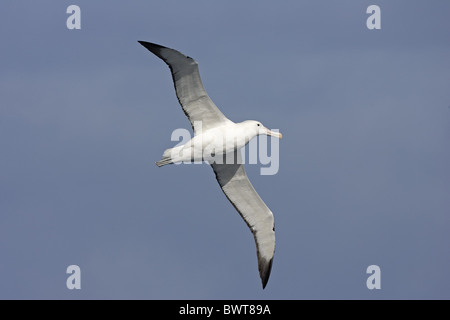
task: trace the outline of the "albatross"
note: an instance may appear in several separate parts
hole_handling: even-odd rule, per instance
[[[263,201],[253,187],[246,174],[239,150],[246,145],[252,138],[262,134],[282,138],[281,133],[267,129],[259,121],[249,120],[238,123],[229,120],[218,108],[209,97],[202,83],[197,62],[192,58],[172,49],[153,43],[142,41],[138,42],[166,63],[170,69],[178,101],[191,124],[194,132],[194,137],[183,145],[165,150],[161,160],[156,163],[158,167],[173,163],[203,161],[207,162],[212,166],[219,184],[225,195],[244,220],[253,234],[257,250],[258,267],[263,289],[265,288],[270,275],[275,247],[275,238],[274,217],[272,212]]]

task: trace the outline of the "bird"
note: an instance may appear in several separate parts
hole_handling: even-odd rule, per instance
[[[199,161],[209,163],[223,192],[228,199],[246,223],[253,234],[256,246],[259,273],[263,290],[266,286],[271,272],[275,248],[275,227],[273,214],[255,190],[246,174],[240,153],[240,149],[246,145],[250,140],[258,135],[264,134],[281,139],[283,134],[267,129],[260,121],[248,120],[237,123],[230,120],[221,112],[208,95],[202,83],[197,61],[190,57],[176,50],[153,43],[144,41],[137,41],[143,46],[167,64],[170,69],[178,101],[191,124],[194,132],[194,137],[183,145],[170,148],[164,151],[162,158],[155,163],[159,167],[174,163]]]

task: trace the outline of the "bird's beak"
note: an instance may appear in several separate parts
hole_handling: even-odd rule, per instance
[[[266,128],[266,134],[270,136],[276,137],[280,139],[282,138],[282,134],[279,132],[272,131]]]

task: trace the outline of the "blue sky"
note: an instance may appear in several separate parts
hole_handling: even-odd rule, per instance
[[[134,1],[126,4],[122,1],[3,1],[0,5],[0,256],[0,299],[450,299],[450,196],[450,51],[448,15],[450,8],[448,1],[282,1]],[[255,119],[284,134],[280,144],[280,170],[275,176],[259,176],[260,165],[246,165],[247,173],[256,190],[275,214],[277,243],[271,277],[265,290],[261,290],[253,236],[221,191],[208,165],[155,166],[165,149],[175,144],[169,137],[175,128],[191,128],[176,99],[168,67],[138,44],[137,40],[152,41],[178,50],[198,60],[204,85],[214,102],[233,121]],[[65,269],[72,264],[80,265],[82,290],[67,290]],[[66,29],[66,8],[73,3],[81,7],[81,30]],[[373,3],[381,7],[381,30],[366,29],[366,8]],[[366,268],[374,264],[381,268],[381,290],[366,289]]]

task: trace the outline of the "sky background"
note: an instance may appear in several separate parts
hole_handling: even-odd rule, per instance
[[[1,1],[0,7],[0,299],[450,299],[450,36],[449,1],[206,1]],[[276,249],[271,276],[265,290],[261,289],[253,238],[246,225],[222,193],[208,165],[155,166],[163,151],[177,143],[169,141],[173,129],[191,127],[177,102],[168,67],[139,44],[137,40],[151,41],[180,51],[198,60],[205,89],[226,116],[235,122],[253,118],[284,134],[280,144],[280,171],[274,176],[260,176],[260,165],[246,165],[247,173],[257,191],[276,216]],[[73,263],[81,267],[81,290],[66,289],[66,268]],[[374,3],[381,7],[381,30],[366,29],[366,8]],[[81,7],[81,30],[66,29],[67,7],[73,3]],[[381,290],[368,290],[366,268],[374,264],[381,268]]]

